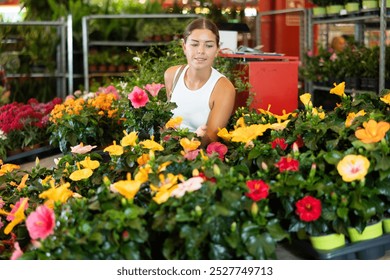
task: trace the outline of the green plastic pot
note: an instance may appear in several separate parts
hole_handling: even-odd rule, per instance
[[[386,233],[390,233],[390,218],[382,220],[383,228],[383,232]]]
[[[348,228],[348,232],[351,242],[355,242],[373,239],[379,237],[383,235],[382,221],[376,223],[375,224],[369,225],[364,229],[362,233],[360,233],[354,228]]]
[[[342,5],[328,5],[330,6],[326,6],[326,10],[328,15],[334,15],[339,14],[341,10],[342,10],[344,6]]]
[[[326,8],[324,7],[313,7],[313,16],[319,17],[320,16],[325,16],[326,14]]]
[[[313,247],[314,248],[318,250],[330,250],[335,249],[341,247],[345,245],[345,235],[343,234],[339,234],[336,233],[332,234],[317,236],[311,236],[310,239],[311,243]]]
[[[376,0],[363,0],[362,2],[362,6],[363,10],[371,9],[375,9],[379,7],[378,1]]]
[[[360,9],[360,4],[357,2],[349,2],[345,4],[345,8],[348,13],[355,12],[359,11]]]

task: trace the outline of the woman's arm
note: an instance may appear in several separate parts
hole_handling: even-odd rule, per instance
[[[233,84],[225,77],[219,79],[215,87],[211,96],[210,103],[210,108],[211,108],[207,122],[207,126],[205,134],[202,138],[202,147],[206,146],[210,143],[218,140],[217,132],[218,134],[219,129],[226,127],[231,116],[233,112],[234,104],[235,106],[236,91]]]

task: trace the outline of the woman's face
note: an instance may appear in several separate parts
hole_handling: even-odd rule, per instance
[[[211,31],[207,29],[194,29],[188,37],[186,42],[184,43],[183,48],[185,54],[189,65],[191,67],[199,70],[204,68],[208,68],[212,66],[215,58],[218,55],[219,47],[217,44],[215,34]]]

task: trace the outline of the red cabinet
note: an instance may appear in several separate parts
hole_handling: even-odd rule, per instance
[[[221,56],[233,59],[240,59],[244,67],[247,78],[251,86],[251,91],[254,95],[253,99],[250,105],[251,108],[256,108],[267,109],[270,105],[270,111],[275,114],[281,115],[284,109],[288,113],[293,111],[298,108],[298,68],[299,62],[298,57],[271,55],[264,56],[260,55],[254,55],[222,54]],[[248,94],[237,94],[236,106],[245,106]]]

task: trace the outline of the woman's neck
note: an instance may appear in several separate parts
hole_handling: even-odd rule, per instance
[[[207,71],[204,69],[199,70],[188,68],[184,76],[184,82],[188,89],[193,90],[197,90],[201,88],[208,80],[211,76],[212,68],[211,68]]]

